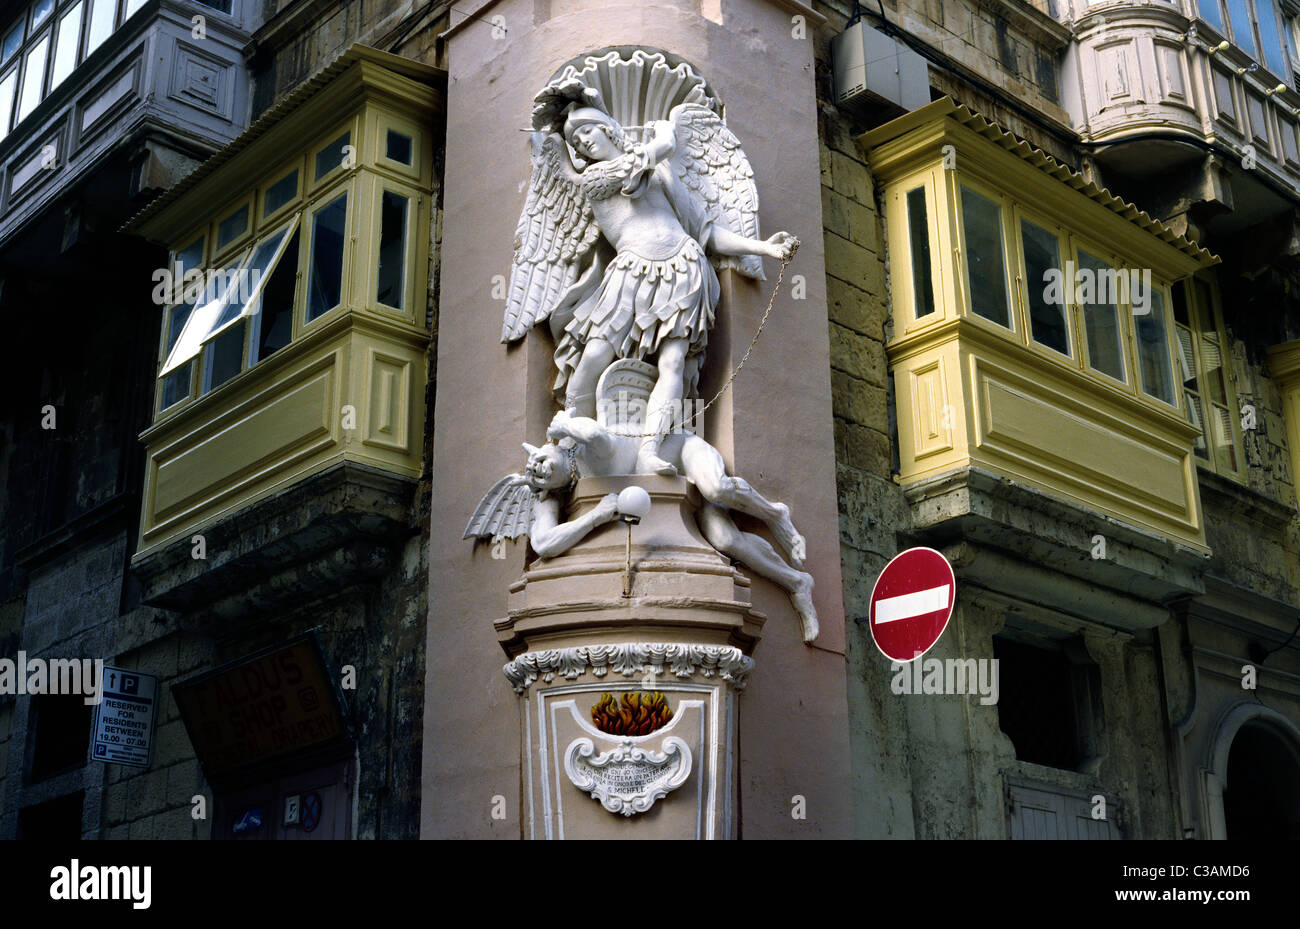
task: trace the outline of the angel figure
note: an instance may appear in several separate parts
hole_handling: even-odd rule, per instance
[[[653,359],[659,372],[647,406],[646,426],[632,473],[676,474],[676,468],[659,453],[684,397],[695,392],[720,289],[709,254],[748,276],[763,279],[761,257],[788,260],[799,242],[786,232],[758,240],[758,200],[749,164],[736,138],[709,107],[689,102],[671,109],[670,118],[642,128],[643,142],[637,143],[601,105],[599,94],[575,80],[551,89],[554,94],[580,96],[586,107],[572,101],[551,120],[549,134],[536,133],[531,187],[518,225],[502,342],[518,340],[536,323],[548,319],[556,341],[557,391],[570,414],[594,417],[597,379],[615,358]],[[575,169],[568,147],[586,162],[582,170]],[[563,136],[553,130],[562,115]]]
[[[595,529],[618,518],[617,494],[608,494],[590,511],[569,521],[562,521],[564,501],[578,478],[625,475],[638,454],[637,438],[612,433],[597,421],[559,411],[548,428],[548,443],[540,447],[523,444],[529,457],[524,473],[505,476],[488,491],[469,520],[464,537],[497,540],[527,535],[540,558],[555,557],[567,551]],[[786,589],[801,621],[804,641],[811,644],[819,634],[818,616],[812,599],[813,577],[802,569],[807,545],[792,523],[788,507],[763,497],[742,479],[727,475],[721,454],[701,436],[674,432],[661,445],[666,458],[695,484],[706,503],[698,512],[698,525],[706,540],[718,551]],[[763,520],[790,559],[788,564],[762,536],[740,531],[728,512],[730,508]]]

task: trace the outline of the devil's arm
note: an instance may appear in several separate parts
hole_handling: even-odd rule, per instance
[[[535,504],[533,521],[530,536],[531,545],[540,558],[546,559],[562,554],[599,526],[611,521],[617,516],[617,510],[605,500],[586,514],[564,523],[559,523],[560,503],[555,497],[549,497]]]

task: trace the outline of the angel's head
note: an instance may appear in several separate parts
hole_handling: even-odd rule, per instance
[[[620,124],[601,110],[590,107],[579,107],[570,111],[564,126],[565,139],[580,156],[592,161],[602,161],[611,160],[623,155],[626,149],[626,137]]]
[[[529,457],[524,472],[525,479],[533,490],[539,493],[566,488],[577,480],[576,462],[571,449],[562,448],[549,442],[539,448],[526,443],[522,444]]]

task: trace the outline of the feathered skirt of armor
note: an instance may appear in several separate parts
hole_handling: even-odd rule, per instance
[[[584,346],[592,339],[602,339],[613,345],[617,358],[644,359],[657,351],[664,340],[676,338],[689,341],[686,396],[692,396],[721,289],[716,275],[699,243],[686,235],[674,253],[665,259],[648,259],[628,250],[620,251],[607,267],[595,298],[578,305],[557,346],[556,357],[563,381],[576,367]]]

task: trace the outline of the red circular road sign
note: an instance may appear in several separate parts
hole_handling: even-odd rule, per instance
[[[955,598],[955,577],[950,564],[938,551],[918,546],[898,554],[886,566],[877,580],[871,596],[869,624],[875,645],[886,657],[898,662],[909,662],[920,657],[934,645],[945,629],[952,612]]]

